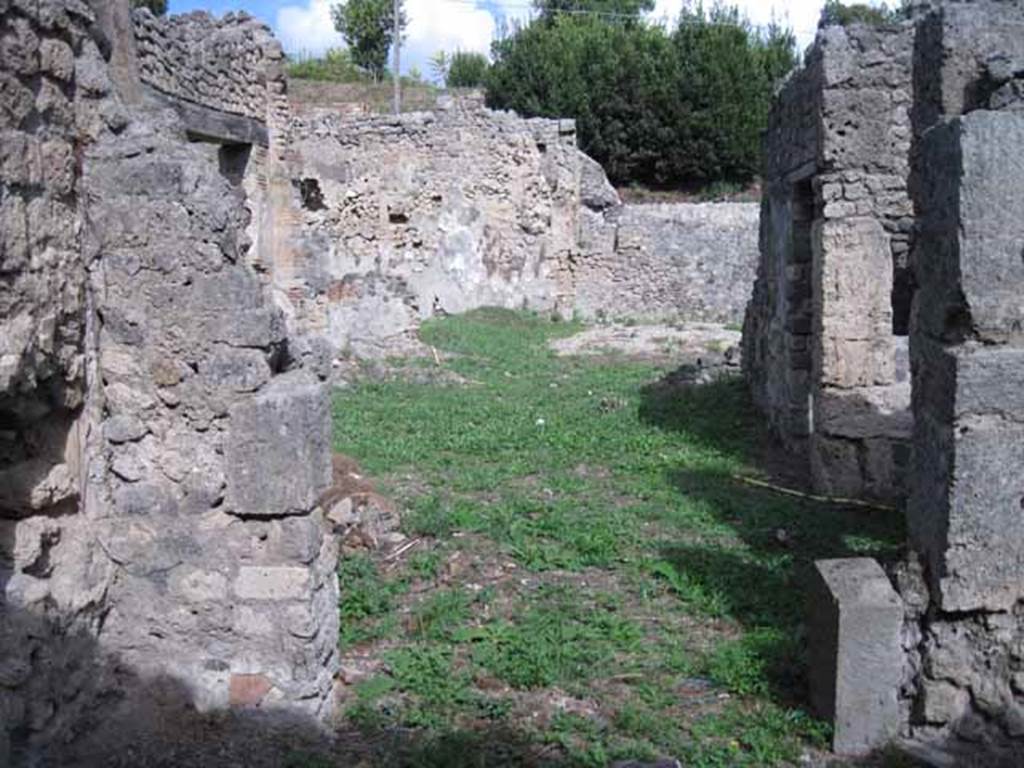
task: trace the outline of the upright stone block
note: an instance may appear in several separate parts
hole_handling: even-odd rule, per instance
[[[903,654],[901,644],[901,632],[904,615],[902,603],[879,564],[870,558],[819,560],[815,568],[815,578],[810,591],[809,614],[811,702],[818,715],[834,723],[833,749],[840,754],[861,754],[883,745],[897,735],[899,724],[898,694],[902,676]]]

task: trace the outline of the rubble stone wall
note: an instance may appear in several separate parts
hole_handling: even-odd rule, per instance
[[[522,118],[488,110],[471,98],[444,103],[436,112],[353,118],[306,107],[291,125],[291,196],[281,200],[279,216],[288,232],[278,240],[278,292],[298,326],[326,333],[333,343],[358,355],[383,354],[411,341],[420,322],[438,312],[456,313],[487,305],[552,312],[565,317],[740,321],[756,261],[756,206],[732,205],[622,206],[599,165],[576,148],[573,121]]]
[[[202,11],[173,16],[156,17],[146,9],[136,9],[133,14],[139,73],[142,81],[165,94],[221,112],[245,116],[264,123],[268,123],[268,111],[287,107],[283,50],[266,25],[243,13],[230,13],[218,19]]]
[[[314,718],[328,715],[338,626],[335,542],[324,533],[318,501],[331,480],[326,360],[306,340],[288,335],[266,275],[253,267],[253,220],[260,206],[250,145],[192,142],[177,110],[121,85],[136,78],[127,3],[51,1],[0,5],[0,222],[0,733],[0,764],[46,762],[46,750],[110,721],[109,708],[174,687],[188,706],[206,709],[233,706],[281,707]],[[262,68],[255,60],[231,59],[217,67]]]
[[[664,204],[625,205],[612,212],[597,214],[584,208],[578,257],[572,263],[575,311],[584,319],[683,320],[740,324],[749,301],[757,262],[759,205],[751,203],[678,203]]]
[[[910,432],[910,389],[905,337],[910,308],[907,258],[914,216],[907,188],[911,143],[911,68],[913,28],[907,24],[893,27],[832,27],[821,32],[804,68],[787,84],[774,108],[766,141],[766,194],[761,217],[762,260],[746,322],[744,359],[754,398],[789,449],[807,452],[816,489],[834,496],[898,497]]]

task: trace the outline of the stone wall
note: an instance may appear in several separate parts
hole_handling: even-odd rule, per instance
[[[815,488],[830,495],[889,498],[902,494],[901,477],[910,431],[910,389],[905,336],[909,315],[908,249],[914,219],[907,189],[911,143],[911,88],[912,24],[890,27],[833,27],[820,33],[804,68],[785,86],[772,111],[766,142],[767,167],[761,221],[761,261],[745,327],[744,362],[755,400],[787,448],[807,455]]]
[[[1024,3],[996,2],[946,3],[921,11],[911,27],[913,50],[913,143],[909,189],[915,206],[911,258],[914,291],[909,325],[913,394],[912,460],[907,469],[908,556],[893,566],[887,582],[864,560],[820,561],[811,615],[812,698],[823,715],[835,718],[835,748],[863,753],[898,738],[906,749],[934,765],[1020,765],[1024,760],[1024,531],[1021,524],[1024,424],[1024,348],[1021,344],[1024,216]],[[896,59],[877,59],[871,67],[881,70],[904,57],[902,46]]]
[[[911,548],[920,559],[920,582],[905,587],[911,631],[911,668],[918,674],[912,721],[919,736],[951,735],[977,749],[1011,740],[1014,765],[1024,758],[1024,618],[1024,528],[1022,524],[1024,461],[1024,347],[1021,343],[1024,239],[1024,4],[984,3],[941,7],[922,21],[916,44],[916,60],[931,69],[928,76],[919,71],[916,114],[921,121],[913,190],[920,223],[912,260],[918,285],[911,342],[915,417],[913,482],[907,512]]]
[[[164,94],[221,112],[248,117],[265,124],[274,122],[267,114],[287,107],[283,53],[280,44],[265,25],[244,13],[230,13],[219,19],[199,11],[177,16],[156,17],[145,8],[132,12],[141,81]]]
[[[578,256],[572,266],[575,311],[585,319],[629,319],[649,321],[702,321],[740,324],[750,297],[757,262],[759,205],[750,203],[669,204],[627,205],[598,215],[584,208]]]
[[[324,533],[317,499],[330,482],[330,426],[324,364],[308,341],[286,334],[284,318],[273,302],[267,275],[254,267],[254,237],[262,202],[253,198],[269,168],[251,144],[197,142],[175,105],[147,97],[137,78],[127,3],[52,1],[0,5],[0,131],[0,608],[0,764],[31,762],[83,731],[132,720],[107,718],[119,704],[135,715],[139,695],[178,690],[176,705],[204,709],[232,706],[280,707],[315,718],[329,713],[338,621],[334,540]],[[238,72],[237,82],[252,82],[265,62],[236,58],[225,48],[215,68]],[[196,19],[197,33],[209,30],[207,19]]]
[[[414,335],[418,322],[441,310],[454,313],[485,305],[521,307],[572,314],[570,257],[575,246],[579,200],[579,163],[573,121],[529,120],[485,111],[479,104],[451,104],[444,111],[355,119],[324,113],[295,119],[292,126],[292,197],[287,206],[299,212],[290,238],[291,273],[279,275],[279,288],[303,326],[325,331],[336,345],[365,355],[393,348]],[[618,201],[610,187],[602,191],[613,202]]]
[[[456,313],[487,305],[551,312],[566,317],[740,321],[756,259],[756,209],[748,205],[622,206],[600,167],[576,148],[573,121],[530,119],[484,109],[478,98],[445,101],[438,110],[391,117],[347,117],[306,107],[291,125],[291,199],[282,199],[278,215],[286,231],[278,240],[277,281],[279,293],[299,327],[325,331],[333,343],[358,355],[384,354],[413,342],[419,322],[439,312]]]

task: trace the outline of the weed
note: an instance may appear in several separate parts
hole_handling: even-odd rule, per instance
[[[626,758],[672,755],[693,766],[765,766],[793,761],[807,745],[825,744],[821,725],[779,703],[802,695],[804,658],[800,644],[802,590],[817,558],[856,555],[891,558],[902,536],[902,520],[785,497],[735,482],[734,475],[757,473],[755,446],[762,444],[759,424],[742,382],[725,380],[699,388],[652,385],[662,373],[651,364],[622,359],[556,358],[546,343],[579,330],[579,322],[556,323],[535,314],[486,310],[426,322],[422,339],[444,353],[442,365],[468,382],[464,386],[414,384],[400,380],[360,384],[335,395],[335,446],[385,483],[414,472],[418,490],[406,499],[405,532],[439,540],[444,553],[465,550],[461,563],[502,561],[502,568],[485,569],[496,582],[472,597],[481,571],[443,573],[444,586],[421,598],[407,593],[407,583],[442,581],[442,556],[435,550],[414,555],[386,579],[364,558],[342,564],[343,644],[387,637],[387,674],[358,692],[348,717],[366,723],[416,727],[423,748],[411,753],[407,765],[504,764],[467,727],[509,728],[528,741],[555,744],[569,764],[595,765]],[[510,701],[556,695],[593,700],[602,717],[558,720],[540,734]],[[680,706],[679,680],[700,675],[731,692],[729,707],[697,690]],[[492,685],[512,687],[507,700]],[[780,527],[787,531],[787,546],[775,536]]]

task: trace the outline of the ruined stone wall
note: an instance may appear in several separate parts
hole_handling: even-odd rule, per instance
[[[680,203],[674,204],[628,205],[599,214],[584,209],[578,257],[572,263],[575,310],[584,319],[607,318],[611,319],[708,321],[736,324],[741,323],[751,293],[757,261],[759,205],[748,203]]]
[[[456,313],[487,305],[548,311],[565,317],[711,320],[738,322],[747,299],[755,261],[756,208],[748,205],[622,206],[599,165],[576,148],[573,121],[530,119],[484,109],[479,101],[460,98],[433,112],[354,118],[305,107],[291,125],[291,194],[278,213],[288,232],[279,238],[276,280],[279,294],[298,327],[324,332],[337,345],[358,355],[385,354],[413,341],[419,322],[439,312]]]
[[[164,94],[222,112],[249,117],[264,123],[268,122],[268,110],[286,107],[282,47],[265,25],[244,13],[230,13],[218,19],[202,11],[176,16],[156,17],[145,8],[132,12],[141,80]]]
[[[327,112],[297,119],[292,123],[294,208],[301,212],[292,241],[296,266],[290,283],[279,287],[290,297],[300,322],[325,330],[333,342],[361,354],[372,354],[412,336],[420,320],[440,310],[455,313],[486,305],[533,308],[571,314],[571,279],[567,262],[575,247],[579,198],[579,170],[573,121],[521,120],[513,115],[492,113],[473,103],[451,105],[443,111],[351,120]]]
[[[834,718],[836,750],[865,753],[898,737],[905,748],[929,764],[1014,766],[1024,764],[1024,535],[1021,512],[1024,503],[1024,430],[1024,346],[1021,342],[1024,238],[1024,3],[994,2],[946,2],[921,13],[914,28],[914,128],[910,185],[915,212],[910,263],[916,287],[910,319],[910,354],[913,390],[913,436],[907,500],[908,556],[893,566],[887,580],[877,565],[860,559],[818,562],[818,594],[811,599],[812,699],[821,714]]]
[[[910,388],[904,335],[909,315],[907,261],[913,218],[907,187],[911,141],[911,86],[912,24],[893,27],[834,27],[821,32],[803,70],[791,79],[775,104],[766,141],[766,192],[761,221],[762,260],[746,322],[744,358],[755,399],[789,449],[806,451],[816,489],[835,496],[898,496],[909,431]]]
[[[1024,450],[1024,346],[1021,341],[1024,257],[1024,6],[1012,2],[942,7],[922,21],[915,57],[930,73],[919,71],[916,114],[921,121],[913,188],[919,219],[913,262],[917,281],[912,339],[915,431],[912,491],[907,510],[911,549],[920,557],[922,582],[903,584],[909,611],[911,664],[917,676],[912,722],[921,737],[953,736],[978,748],[1008,738],[1016,741],[1017,763],[1024,755],[1024,613],[1024,517]]]
[[[0,16],[0,318],[0,763],[8,764],[11,738],[24,740],[53,732],[61,705],[82,697],[93,686],[90,638],[102,623],[104,584],[111,564],[91,562],[88,523],[81,513],[89,461],[87,446],[91,426],[85,406],[89,388],[87,341],[89,327],[88,262],[84,253],[79,162],[83,148],[108,132],[123,130],[127,119],[112,90],[104,57],[91,31],[95,19],[90,7],[75,2],[4,6]]]
[[[323,529],[317,498],[330,482],[330,426],[324,366],[304,340],[288,336],[265,277],[251,266],[254,201],[250,144],[193,143],[178,110],[139,96],[126,3],[55,1],[1,6],[0,131],[0,345],[0,728],[0,764],[42,759],[46,750],[98,725],[132,721],[108,719],[111,708],[175,691],[175,707],[263,706],[322,716],[328,713],[337,635],[336,545]]]

